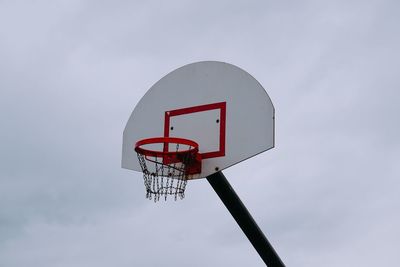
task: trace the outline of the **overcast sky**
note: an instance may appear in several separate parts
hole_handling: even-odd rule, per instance
[[[142,266],[264,266],[262,261],[207,182],[203,179],[189,182],[184,200],[154,203],[146,198],[141,174],[120,168],[123,129],[135,105],[152,85],[169,72],[185,64],[205,60],[217,60],[237,65],[252,74],[266,89],[276,108],[276,148],[224,171],[227,177],[287,266],[305,267],[314,266],[398,266],[400,261],[400,180],[399,72],[400,66],[400,3],[394,0],[339,1],[23,1],[0,0],[0,267]]]

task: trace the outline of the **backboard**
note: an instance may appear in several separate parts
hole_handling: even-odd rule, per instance
[[[134,109],[126,125],[123,135],[122,167],[128,169],[142,172],[135,150],[135,143],[146,138],[161,137],[182,138],[195,141],[198,145],[198,150],[201,157],[201,172],[190,176],[190,179],[204,178],[208,176],[274,147],[274,107],[268,95],[262,86],[250,74],[239,68],[227,63],[212,61],[205,61],[186,65],[173,71],[165,76],[151,87],[138,103]]]

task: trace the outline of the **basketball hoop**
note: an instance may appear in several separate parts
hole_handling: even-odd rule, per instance
[[[146,197],[151,200],[153,196],[156,203],[163,195],[166,201],[168,195],[174,195],[175,200],[179,197],[183,199],[187,181],[190,176],[201,172],[201,157],[199,153],[199,147],[197,143],[191,140],[181,138],[167,137],[157,137],[140,140],[134,145],[143,174],[146,191]]]

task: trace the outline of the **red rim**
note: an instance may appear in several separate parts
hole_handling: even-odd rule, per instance
[[[169,155],[176,155],[192,153],[194,154],[198,153],[198,149],[199,145],[195,142],[191,140],[182,138],[170,137],[156,137],[154,138],[149,138],[140,140],[136,142],[135,147],[135,151],[140,154],[147,156],[157,157],[161,157]],[[187,145],[193,147],[192,149],[186,150],[170,152],[166,151],[166,145],[171,143]],[[158,144],[156,143],[160,143],[164,144],[164,149],[165,151],[158,151],[146,149],[141,146],[152,144]]]

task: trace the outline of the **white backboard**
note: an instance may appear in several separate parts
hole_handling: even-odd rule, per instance
[[[203,158],[201,173],[191,178],[203,178],[274,147],[274,108],[270,98],[262,86],[250,74],[235,66],[223,62],[205,61],[190,64],[177,69],[166,75],[149,89],[136,106],[126,125],[123,136],[122,168],[141,171],[134,147],[136,142],[146,138],[167,136],[191,139],[199,144],[199,151]]]

